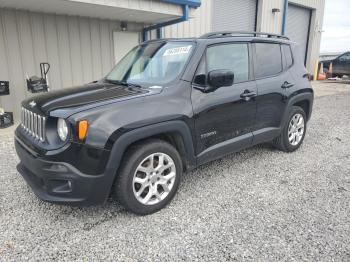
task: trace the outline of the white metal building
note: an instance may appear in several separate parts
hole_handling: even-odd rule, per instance
[[[142,41],[144,28],[148,26],[175,20],[179,22],[186,19],[183,6],[189,5],[188,21],[166,26],[159,30],[157,35],[156,30],[150,31],[149,35],[152,39],[158,36],[169,37],[185,37],[198,36],[211,31],[232,30],[258,31],[281,34],[284,24],[286,35],[300,44],[308,70],[312,72],[315,61],[318,57],[325,0],[288,0],[288,8],[284,9],[286,0],[124,0],[0,0],[0,81],[10,81],[10,95],[0,97],[0,107],[15,113],[15,119],[18,120],[20,101],[33,95],[26,90],[25,76],[40,75],[39,62],[49,62],[51,66],[49,77],[50,88],[53,90],[89,82],[103,77],[124,54],[135,45]],[[283,14],[287,9],[285,23],[283,22]]]

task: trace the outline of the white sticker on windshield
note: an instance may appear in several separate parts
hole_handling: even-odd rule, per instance
[[[170,56],[182,54],[186,54],[189,53],[190,50],[192,46],[190,44],[189,46],[179,47],[168,49],[164,52],[163,56]]]

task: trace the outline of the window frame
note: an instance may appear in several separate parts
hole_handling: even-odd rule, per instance
[[[348,59],[349,60],[342,60],[341,61],[342,57],[346,56],[347,58],[349,56],[350,57],[350,56],[350,52],[347,52],[343,54],[338,57],[339,62],[350,62],[350,58]]]
[[[281,48],[282,43],[281,42],[269,41],[253,41],[252,43],[253,45],[254,57],[253,61],[254,65],[254,79],[257,80],[261,80],[263,79],[276,77],[280,75],[287,70],[284,69],[284,66],[282,52],[282,46]],[[281,71],[275,74],[261,77],[257,77],[257,73],[256,75],[257,69],[257,59],[256,44],[272,44],[279,45],[280,51],[281,67]]]
[[[254,76],[253,56],[252,43],[249,41],[228,41],[226,42],[219,42],[211,44],[208,44],[205,48],[197,66],[194,75],[193,74],[192,84],[197,86],[204,87],[208,86],[207,77],[206,78],[205,81],[205,85],[201,85],[194,82],[199,68],[204,58],[205,68],[205,72],[206,76],[207,76],[209,72],[208,71],[207,51],[209,48],[217,46],[229,45],[238,44],[243,44],[247,46],[248,56],[248,79],[244,81],[236,82],[234,81],[233,85],[252,81],[255,81]]]
[[[294,66],[295,61],[293,52],[290,44],[284,43],[279,44],[281,45],[281,50],[283,54],[282,55],[282,61],[285,60],[283,61],[287,62],[287,60],[285,52],[282,47],[285,46],[287,46],[289,48],[291,55],[292,60],[292,64],[289,66],[288,67],[286,63],[283,64],[283,71],[285,71],[289,69]]]

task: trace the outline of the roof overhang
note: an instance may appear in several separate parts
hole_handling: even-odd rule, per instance
[[[187,3],[189,6],[196,7],[201,0],[143,0],[131,1],[109,0],[24,0],[0,0],[0,7],[27,10],[35,12],[52,13],[64,15],[72,15],[108,19],[141,23],[146,24],[151,24],[163,22],[182,17],[183,13],[181,4],[182,5]]]

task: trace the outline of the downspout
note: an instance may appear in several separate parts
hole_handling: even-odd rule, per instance
[[[156,31],[157,39],[159,39],[163,38],[163,35],[162,28],[158,28]]]
[[[189,16],[189,6],[187,5],[182,5],[183,12],[183,16],[180,18],[165,22],[157,24],[151,25],[153,26],[145,27],[143,30],[143,41],[147,41],[148,39],[148,33],[152,30],[157,30],[157,37],[160,38],[161,38],[162,32],[161,33],[161,28],[171,25],[186,21],[188,20]]]
[[[282,33],[280,34],[285,35],[286,31],[286,22],[288,11],[288,0],[284,0],[284,8],[282,20]]]

